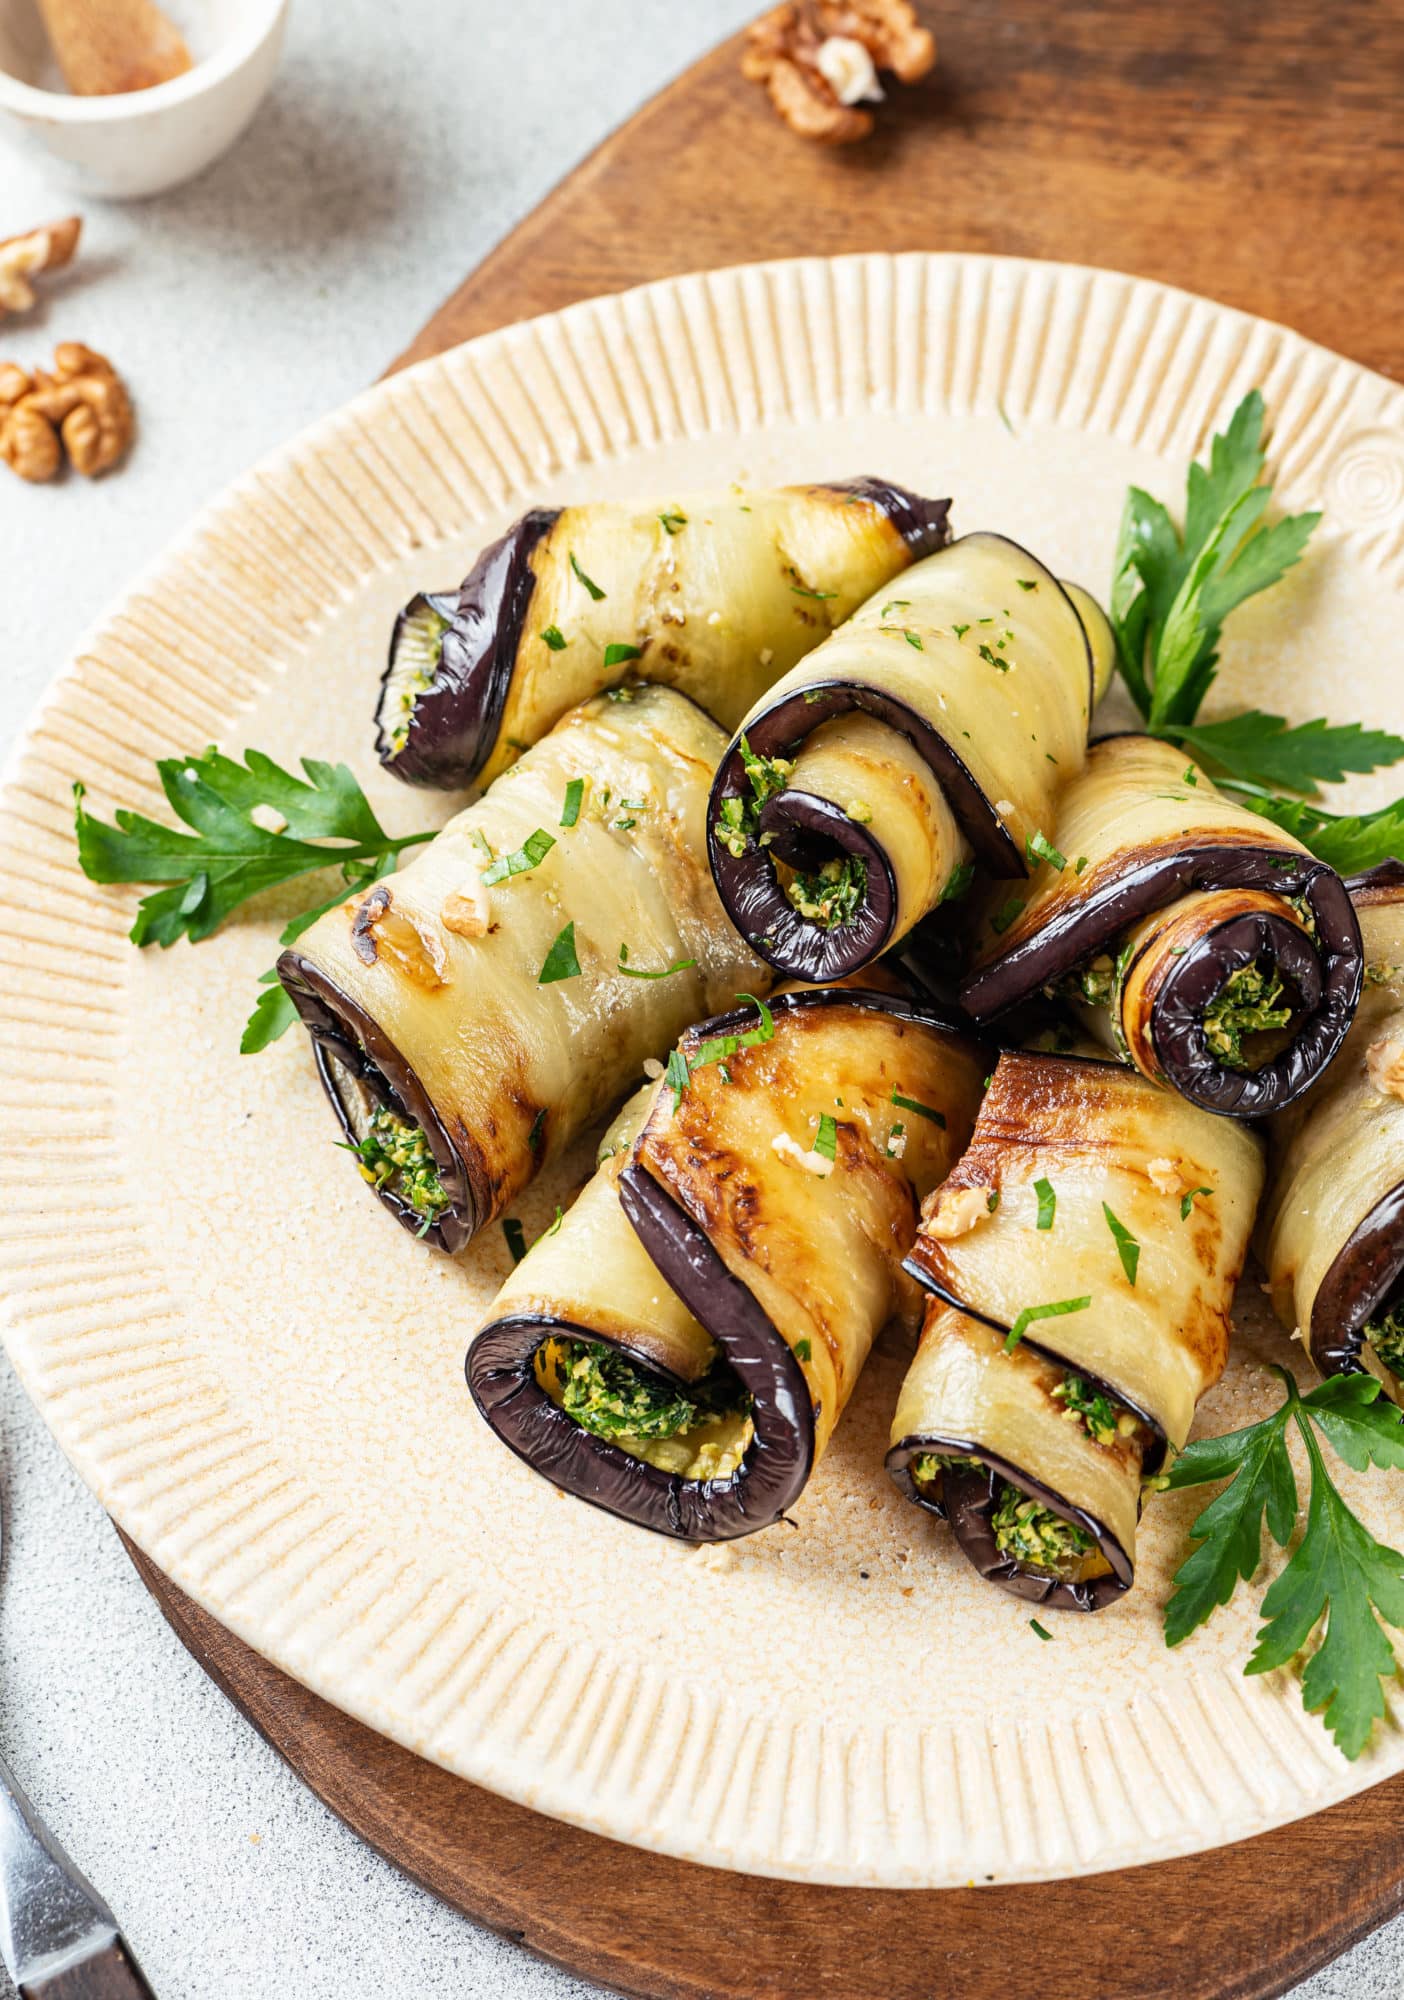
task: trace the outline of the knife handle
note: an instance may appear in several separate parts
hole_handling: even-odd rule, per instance
[[[156,2000],[127,1942],[119,1934],[107,1942],[94,1947],[89,1956],[22,1982],[18,1988],[19,2000]]]

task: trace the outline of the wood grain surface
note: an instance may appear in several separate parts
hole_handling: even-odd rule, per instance
[[[615,133],[486,259],[421,332],[396,366],[520,318],[668,274],[778,256],[904,249],[967,249],[1103,265],[1177,284],[1289,325],[1385,373],[1404,374],[1404,4],[1362,0],[1335,11],[1297,0],[1257,9],[1240,0],[1049,5],[1047,0],[976,0],[922,10],[941,47],[937,72],[887,106],[874,139],[848,152],[827,152],[794,138],[737,72],[739,42],[724,44]],[[448,1903],[537,1953],[640,2000],[1021,2000],[1270,2000],[1404,1907],[1404,1780],[1389,1782],[1303,1823],[1209,1854],[1064,1883],[923,1893],[814,1888],[712,1871],[620,1846],[536,1815],[419,1760],[332,1708],[258,1657],[186,1598],[129,1543],[134,1563],[188,1649],[312,1789],[365,1840]]]
[[[1100,265],[1168,282],[1286,324],[1366,365],[1404,375],[1404,7],[1399,0],[1354,0],[1336,10],[1301,0],[1254,8],[1244,0],[1071,0],[984,0],[934,5],[919,9],[938,37],[938,66],[924,83],[895,93],[870,141],[836,150],[801,141],[777,121],[762,90],[738,76],[739,38],[719,47],[614,134],[480,265],[401,357],[412,361],[507,322],[560,308],[582,297],[688,271],[774,257],[866,251],[970,250]]]

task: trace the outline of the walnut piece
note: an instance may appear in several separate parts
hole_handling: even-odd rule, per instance
[[[36,294],[29,280],[38,273],[67,266],[75,254],[82,225],[79,217],[71,216],[61,221],[0,241],[0,319],[8,313],[21,313],[30,310],[36,302]]]
[[[56,348],[52,373],[36,369],[32,376],[13,364],[0,364],[0,457],[21,477],[35,483],[51,480],[60,470],[64,450],[75,469],[86,477],[97,477],[117,463],[128,449],[134,430],[134,417],[126,387],[107,359],[79,342],[65,342]]]
[[[743,75],[765,85],[776,111],[795,132],[828,144],[853,143],[872,131],[872,113],[859,107],[864,100],[881,99],[876,70],[885,68],[906,83],[916,81],[931,69],[937,56],[934,38],[918,22],[909,0],[789,0],[758,19],[748,32],[742,63]]]

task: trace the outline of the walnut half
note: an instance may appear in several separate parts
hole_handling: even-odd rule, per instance
[[[79,342],[65,342],[56,348],[52,373],[36,369],[32,376],[13,364],[0,364],[0,456],[20,477],[37,484],[52,479],[60,470],[64,451],[77,471],[88,477],[100,476],[118,462],[128,449],[135,428],[132,407],[123,381],[105,358]]]
[[[873,115],[860,105],[883,98],[876,72],[887,69],[904,82],[915,81],[930,71],[937,57],[934,37],[919,24],[909,0],[788,0],[759,19],[748,32],[742,64],[744,76],[765,85],[776,110],[795,132],[828,144],[852,143],[872,131]]]

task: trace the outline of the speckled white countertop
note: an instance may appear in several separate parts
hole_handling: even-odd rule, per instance
[[[0,357],[41,361],[58,338],[81,338],[109,353],[128,376],[141,412],[141,444],[119,479],[33,490],[0,476],[0,745],[6,750],[80,633],[201,504],[263,453],[376,377],[444,295],[585,151],[670,77],[755,11],[753,0],[511,0],[297,0],[275,93],[234,153],[193,186],[140,207],[90,208],[81,267],[48,290],[48,309],[0,329]],[[0,1744],[63,1841],[112,1902],[162,2000],[255,2000],[278,1991],[306,2000],[460,2000],[479,1995],[521,2000],[594,1993],[445,1909],[362,1846],[297,1781],[189,1659],[133,1573],[105,1516],[72,1474],[7,1369],[0,1371],[0,1476],[6,1527],[0,1586]],[[1298,2000],[1397,2000],[1404,1987],[1404,1919],[1299,1989]],[[37,168],[0,149],[0,237],[66,211]]]

